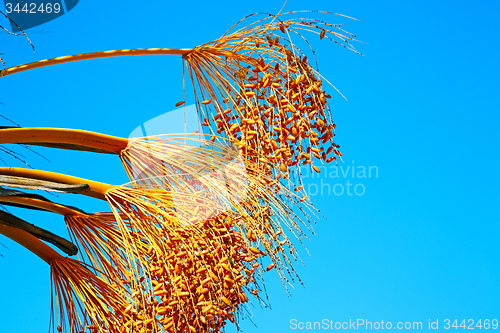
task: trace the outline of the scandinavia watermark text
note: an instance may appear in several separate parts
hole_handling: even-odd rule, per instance
[[[318,166],[320,174],[313,170],[307,165],[302,166],[300,170],[303,179],[318,179],[315,183],[313,180],[309,181],[305,184],[306,188],[306,192],[309,197],[313,197],[318,195],[323,196],[328,196],[332,195],[339,196],[343,195],[352,196],[363,196],[366,192],[366,181],[369,179],[375,179],[379,177],[379,171],[378,166],[370,166],[356,165],[353,160],[351,165],[326,165]]]

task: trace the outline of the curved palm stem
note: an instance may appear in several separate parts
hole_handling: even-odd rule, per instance
[[[14,143],[17,144],[26,144],[65,149],[113,154],[118,154],[128,146],[128,139],[82,130],[51,128],[6,128],[0,130],[0,144]]]
[[[84,195],[102,200],[105,200],[105,193],[116,186],[104,183],[88,180],[82,178],[70,176],[62,174],[46,171],[22,168],[6,167],[0,167],[0,175],[3,175],[17,177],[32,179],[73,185],[86,184],[90,187],[78,193]]]
[[[36,208],[54,213],[65,216],[73,215],[82,214],[82,212],[71,207],[55,203],[48,200],[44,200],[39,198],[35,198],[18,195],[11,195],[7,196],[0,196],[0,202],[5,203],[10,203],[25,206]]]
[[[46,244],[28,232],[24,230],[0,223],[0,234],[1,234],[11,239],[24,247],[39,257],[46,262],[50,264],[53,260],[61,260],[65,258],[56,251]]]
[[[0,224],[4,224],[13,227],[26,231],[35,236],[39,239],[46,241],[54,245],[64,252],[69,255],[76,255],[78,252],[78,248],[74,244],[67,240],[49,231],[36,226],[25,221],[21,219],[16,216],[4,211],[0,210]]]
[[[9,75],[33,69],[59,64],[84,60],[123,56],[146,55],[182,55],[189,54],[194,49],[182,49],[160,48],[149,48],[147,49],[132,49],[112,50],[65,56],[48,59],[12,67],[0,71],[0,77]]]

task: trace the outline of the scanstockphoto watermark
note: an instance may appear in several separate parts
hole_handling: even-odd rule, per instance
[[[353,160],[350,165],[345,164],[333,165],[326,165],[318,166],[320,173],[315,172],[309,165],[301,166],[300,170],[303,179],[318,179],[320,182],[307,181],[305,185],[305,190],[309,197],[313,197],[318,195],[323,196],[328,196],[332,195],[339,196],[343,195],[352,196],[363,196],[366,192],[367,180],[372,179],[376,179],[380,176],[378,166],[372,166],[356,165]]]
[[[458,319],[454,318],[450,319],[429,319],[425,321],[386,321],[382,320],[374,321],[367,319],[351,319],[344,321],[336,321],[329,319],[323,319],[320,321],[302,321],[295,319],[290,319],[289,328],[293,330],[383,330],[389,329],[406,330],[437,330],[441,329],[450,330],[466,329],[495,330],[499,329],[499,320],[495,318]]]
[[[296,319],[290,319],[290,329],[295,330],[353,330],[364,329],[368,330],[389,329],[414,330],[423,329],[425,325],[421,322],[394,322],[381,320],[379,321],[371,321],[367,319],[349,319],[349,321],[336,321],[329,319],[324,319],[320,321],[300,321]]]

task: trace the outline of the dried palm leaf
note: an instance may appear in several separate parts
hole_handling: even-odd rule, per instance
[[[0,223],[26,231],[33,235],[39,239],[49,242],[57,247],[64,252],[69,255],[73,255],[77,254],[78,250],[76,246],[72,243],[65,239],[46,230],[29,223],[7,212],[0,210]]]

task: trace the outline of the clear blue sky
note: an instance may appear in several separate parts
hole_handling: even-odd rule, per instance
[[[355,45],[366,57],[357,55],[325,41],[314,40],[321,72],[347,97],[348,102],[332,91],[331,105],[345,162],[336,179],[333,168],[320,178],[307,178],[308,189],[319,192],[312,200],[327,219],[321,219],[315,227],[316,234],[306,244],[312,257],[302,250],[304,265],[297,268],[306,288],[298,285],[288,298],[274,272],[265,274],[272,309],[252,308],[254,326],[248,319],[240,322],[244,332],[289,332],[292,318],[298,322],[366,320],[373,322],[421,322],[427,331],[429,319],[439,322],[439,329],[444,330],[444,319],[500,319],[499,176],[499,38],[500,4],[496,1],[313,1],[307,3],[291,0],[285,9],[316,9],[341,13],[361,20],[320,16],[334,23],[347,22],[346,28],[368,44]],[[182,70],[180,56],[115,58],[68,64],[35,70],[0,79],[0,112],[23,126],[77,128],[126,137],[139,125],[170,110],[182,96]],[[24,39],[0,34],[0,49],[8,66],[64,55],[112,49],[151,47],[192,47],[217,38],[239,19],[253,12],[278,12],[281,1],[151,2],[90,0],[80,2],[72,11],[53,21],[28,31],[36,49],[35,54]],[[1,285],[0,332],[44,332],[48,329],[50,304],[49,266],[3,237],[0,241],[10,249],[0,248]],[[126,179],[118,157],[38,148],[51,163],[26,150],[26,156],[34,167],[112,183],[124,183]],[[63,218],[46,213],[35,213],[13,210],[31,222],[64,234]],[[73,196],[48,197],[92,211],[106,210],[106,204]],[[367,168],[367,178],[358,177],[357,171]]]

